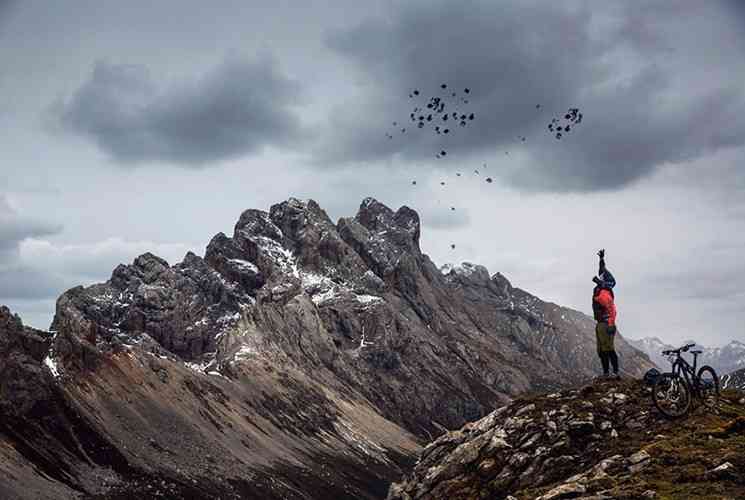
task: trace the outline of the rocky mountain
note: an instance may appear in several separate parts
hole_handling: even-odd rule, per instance
[[[721,384],[722,388],[729,389],[733,389],[743,391],[745,391],[745,368],[744,368],[723,376],[721,380]]]
[[[364,200],[356,216],[333,223],[316,202],[291,199],[265,210],[246,210],[240,217],[231,236],[220,233],[211,240],[203,258],[191,253],[175,266],[152,254],[141,255],[130,265],[118,265],[108,282],[69,290],[58,299],[50,333],[28,329],[5,308],[0,314],[2,383],[0,470],[7,478],[0,486],[0,496],[15,498],[356,498],[383,498],[391,480],[408,470],[422,443],[481,417],[521,393],[570,387],[598,374],[593,321],[582,313],[547,303],[514,286],[500,273],[490,276],[484,267],[466,263],[441,270],[419,249],[420,223],[418,213],[404,206],[395,212],[372,198]],[[625,374],[639,376],[651,366],[649,359],[619,338],[618,348]]]
[[[697,349],[704,351],[698,358],[698,366],[708,365],[713,367],[720,375],[729,373],[739,369],[745,368],[745,343],[735,340],[722,347],[710,348],[697,344]],[[648,355],[657,366],[664,371],[669,371],[670,363],[661,353],[662,351],[679,347],[668,344],[656,337],[648,337],[639,340],[627,339],[630,344]],[[697,343],[694,339],[685,343]],[[692,356],[688,355],[690,361],[692,362]]]
[[[496,410],[485,418],[443,435],[424,449],[412,473],[391,487],[388,500],[442,499],[545,500],[572,498],[591,500],[614,499],[745,499],[745,397],[733,391],[725,392],[713,409],[701,405],[685,421],[671,421],[662,417],[652,406],[649,389],[637,381],[600,383],[535,397],[522,397]]]

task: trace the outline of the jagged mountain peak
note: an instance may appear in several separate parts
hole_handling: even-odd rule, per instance
[[[387,206],[373,198],[367,197],[361,204],[355,220],[361,224],[370,231],[386,234],[389,231],[393,231],[395,235],[401,232],[410,236],[412,248],[418,249],[421,227],[419,215],[416,211],[406,206],[402,206],[395,212]],[[398,241],[404,242],[405,238]]]
[[[294,464],[271,472],[284,481],[260,490],[265,498],[299,498],[296,466],[320,490],[341,498],[369,498],[381,482],[399,474],[421,442],[480,417],[520,393],[577,384],[598,372],[593,321],[580,313],[544,301],[512,285],[498,272],[491,277],[485,267],[467,262],[443,275],[419,247],[419,216],[407,206],[394,211],[373,199],[364,200],[356,216],[333,223],[316,202],[290,199],[264,210],[245,210],[240,216],[231,235],[217,233],[208,245],[203,258],[191,252],[175,265],[148,253],[116,268],[107,282],[69,290],[58,299],[53,327],[56,331],[36,363],[48,390],[59,389],[59,405],[47,409],[55,415],[68,405],[88,423],[97,440],[89,441],[129,466],[116,469],[122,478],[131,478],[130,470],[157,471],[156,477],[168,478],[182,495],[193,498],[240,498],[231,485],[244,483],[246,471],[265,479],[265,464]],[[619,337],[618,350],[626,374],[641,375],[651,364]],[[62,446],[67,469],[78,470],[78,459],[54,439],[39,444],[34,436],[23,434],[21,445],[39,447]],[[209,487],[198,494],[183,489],[184,471]],[[78,433],[63,420],[49,420],[55,425],[40,435],[50,437],[57,427]],[[56,476],[75,490],[86,489],[78,482]],[[177,450],[164,461],[160,448]],[[213,457],[206,470],[203,449]],[[94,463],[111,468],[103,458]]]
[[[503,295],[507,295],[512,289],[512,284],[504,275],[498,272],[491,276],[492,282],[497,286],[499,290],[501,290]]]
[[[484,266],[475,264],[468,262],[463,262],[460,264],[446,264],[440,267],[440,272],[447,277],[452,279],[461,278],[470,281],[477,282],[483,284],[488,282],[491,280],[488,269]]]
[[[250,209],[240,215],[231,238],[220,232],[208,244],[204,259],[190,252],[181,263],[172,266],[150,252],[137,257],[132,265],[119,265],[107,283],[67,292],[54,320],[56,329],[69,311],[68,322],[91,321],[98,341],[131,343],[145,333],[166,348],[189,362],[207,355],[213,360],[224,333],[234,327],[246,309],[258,304],[286,304],[295,297],[303,296],[318,307],[333,303],[382,304],[389,300],[383,295],[392,293],[404,298],[429,328],[443,328],[441,321],[434,321],[437,308],[449,309],[447,286],[468,287],[463,293],[483,298],[491,294],[496,302],[491,306],[521,314],[530,324],[553,327],[554,322],[536,307],[540,301],[513,287],[499,272],[491,278],[486,267],[466,262],[457,266],[445,265],[439,272],[418,247],[420,225],[418,213],[405,206],[394,211],[373,198],[364,199],[355,218],[342,218],[336,226],[316,201],[292,199],[271,206],[269,211]]]
[[[309,226],[317,228],[319,230],[330,230],[335,227],[333,223],[323,209],[313,200],[301,201],[291,197],[289,200],[271,206],[269,214],[270,218],[274,223],[282,232],[284,236],[289,242],[298,243],[302,243],[301,239],[302,234]]]
[[[0,304],[0,327],[10,332],[15,332],[20,331],[23,327],[22,321],[20,317],[16,314],[12,313],[10,309],[6,306]]]

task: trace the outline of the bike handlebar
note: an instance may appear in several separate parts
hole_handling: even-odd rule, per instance
[[[689,343],[677,349],[667,350],[662,351],[662,355],[680,354],[682,352],[686,352],[697,344],[693,343]]]

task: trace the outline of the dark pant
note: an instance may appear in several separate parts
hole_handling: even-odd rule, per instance
[[[614,348],[614,344],[615,334],[608,334],[608,325],[604,322],[598,322],[596,326],[597,351],[600,358],[604,373],[606,376],[609,372],[610,365],[612,365],[614,373],[618,375],[619,369],[618,362],[618,358]]]

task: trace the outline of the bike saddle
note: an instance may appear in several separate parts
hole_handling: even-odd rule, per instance
[[[691,354],[697,355],[702,354],[703,351],[699,350],[694,350],[689,352],[691,352]]]

